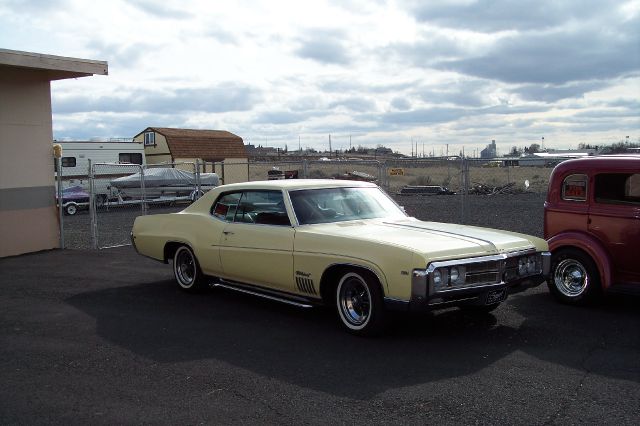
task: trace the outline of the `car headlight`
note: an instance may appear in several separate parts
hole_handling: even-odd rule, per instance
[[[463,266],[454,266],[450,268],[449,273],[450,281],[452,285],[459,285],[464,284],[465,280],[465,267]]]
[[[440,269],[436,269],[433,273],[433,282],[435,286],[441,286],[442,284],[442,274]]]
[[[527,259],[524,257],[522,257],[518,259],[518,274],[521,275],[525,275],[527,272]]]

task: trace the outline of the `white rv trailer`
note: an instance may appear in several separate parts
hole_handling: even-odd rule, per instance
[[[52,141],[61,146],[62,183],[63,189],[75,186],[81,186],[85,191],[89,191],[89,159],[91,164],[102,163],[114,163],[140,165],[146,165],[143,144],[138,142],[117,140],[119,141]],[[97,195],[96,199],[99,203],[103,203],[110,197],[108,184],[111,179],[132,174],[137,171],[132,167],[100,167],[96,172],[96,177],[94,190]]]

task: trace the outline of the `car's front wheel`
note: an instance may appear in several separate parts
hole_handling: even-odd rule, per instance
[[[176,250],[173,259],[173,269],[175,278],[177,283],[182,290],[192,292],[200,290],[204,288],[206,284],[205,278],[202,273],[196,258],[190,247],[183,245]]]
[[[339,316],[342,323],[348,331],[356,335],[369,336],[380,334],[386,327],[387,322],[384,310],[382,293],[376,280],[366,274],[358,272],[350,271],[341,276],[336,289],[336,303]]]
[[[560,301],[564,303],[576,305],[584,305],[596,300],[601,292],[601,287],[600,278],[597,267],[591,258],[585,253],[579,250],[571,248],[558,250],[552,254],[552,262],[551,277],[547,282],[550,292]]]

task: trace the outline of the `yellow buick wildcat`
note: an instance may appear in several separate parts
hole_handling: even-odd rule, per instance
[[[543,239],[516,233],[476,227],[421,221],[408,216],[383,190],[371,183],[331,180],[295,180],[291,179],[223,185],[212,190],[181,212],[137,217],[132,230],[132,242],[138,253],[166,263],[172,260],[175,279],[182,290],[193,291],[209,286],[222,287],[303,307],[325,304],[335,306],[341,322],[348,331],[361,335],[374,335],[384,330],[389,310],[429,310],[454,306],[482,312],[492,311],[512,292],[540,284],[549,272],[550,260],[547,243]]]

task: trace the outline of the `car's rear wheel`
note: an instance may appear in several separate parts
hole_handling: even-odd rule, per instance
[[[357,335],[370,336],[379,334],[385,329],[387,321],[384,310],[382,293],[377,281],[367,274],[359,272],[350,271],[341,276],[336,289],[336,303],[339,316],[344,327],[350,332]]]
[[[185,291],[194,292],[203,289],[206,284],[205,278],[202,273],[196,258],[192,250],[188,246],[182,245],[176,251],[173,258],[173,270],[176,281],[180,288]]]
[[[552,255],[552,262],[551,277],[547,282],[550,292],[561,302],[574,305],[584,305],[595,301],[601,293],[601,285],[600,278],[597,267],[591,258],[585,253],[576,249],[568,248],[559,250]]]

